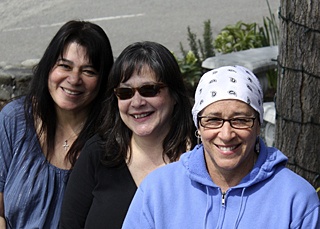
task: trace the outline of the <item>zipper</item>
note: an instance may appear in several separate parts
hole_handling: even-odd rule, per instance
[[[224,207],[225,203],[225,198],[226,192],[222,192],[222,204]]]

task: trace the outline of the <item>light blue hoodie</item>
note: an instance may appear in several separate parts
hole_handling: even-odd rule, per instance
[[[144,229],[153,228],[164,229],[168,228],[183,229],[215,228],[224,229],[240,228],[245,229],[286,229],[291,228],[320,229],[319,210],[319,199],[314,188],[304,179],[285,167],[287,159],[280,151],[274,148],[268,147],[261,143],[260,155],[252,171],[236,186],[229,189],[223,197],[220,189],[212,180],[207,172],[202,145],[198,145],[192,151],[182,155],[180,161],[162,167],[149,174],[138,189],[130,207],[123,225],[123,229]]]

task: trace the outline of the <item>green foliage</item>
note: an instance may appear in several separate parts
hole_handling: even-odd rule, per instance
[[[207,59],[205,58],[211,57],[215,55],[213,43],[213,37],[210,20],[206,21],[204,23],[203,44],[199,41],[199,45],[201,49],[200,48],[202,55],[202,60]]]
[[[263,20],[263,24],[264,26],[259,28],[260,34],[262,35],[263,41],[263,46],[273,46],[278,44],[279,38],[279,31],[277,23],[274,15],[271,11],[271,9],[268,0],[267,1],[270,17],[264,17]]]
[[[229,25],[222,29],[222,30],[217,36],[214,42],[214,45],[217,51],[224,54],[248,49],[262,47],[262,37],[260,33],[259,34],[259,29],[256,23],[248,24],[239,21],[234,25]]]
[[[268,6],[270,17],[263,17],[263,27],[261,27],[256,23],[252,23],[250,24],[239,21],[234,25],[229,25],[222,29],[214,41],[214,46],[217,51],[222,54],[245,50],[252,48],[256,48],[270,46],[278,44],[279,36],[279,31],[275,17],[271,10],[268,0],[266,0]]]
[[[195,87],[199,80],[202,74],[202,69],[200,65],[199,67],[199,62],[195,55],[192,51],[190,51],[184,56],[186,57],[178,61],[178,63],[184,79],[187,85],[191,86],[192,88]]]
[[[222,29],[215,39],[213,38],[210,20],[204,22],[203,40],[197,39],[197,35],[191,31],[191,29],[188,25],[187,31],[189,46],[190,50],[186,51],[180,41],[180,50],[182,54],[182,59],[177,59],[179,65],[187,87],[191,88],[192,92],[194,91],[203,72],[201,65],[206,58],[215,56],[215,51],[223,54],[254,48],[264,47],[278,44],[279,36],[279,31],[274,14],[272,14],[268,0],[267,1],[270,17],[263,17],[263,26],[261,27],[256,23],[246,23],[239,21],[234,25],[229,25]],[[277,76],[277,69],[266,72],[270,88],[276,88]]]
[[[185,82],[187,87],[191,88],[192,92],[194,91],[197,84],[199,80],[203,73],[201,65],[203,60],[207,58],[215,55],[213,43],[213,38],[210,20],[206,20],[204,24],[203,40],[197,39],[196,34],[192,32],[189,25],[187,29],[188,33],[188,38],[190,50],[188,51],[185,50],[181,42],[180,43],[180,50],[183,56],[183,59],[177,59]]]
[[[263,20],[263,24],[264,26],[259,28],[260,34],[262,34],[263,41],[263,46],[271,46],[278,45],[279,39],[279,31],[277,23],[274,15],[271,11],[270,6],[268,0],[267,1],[269,12],[270,17],[264,17]],[[269,85],[269,88],[274,89],[278,88],[277,87],[277,79],[278,73],[277,69],[273,69],[275,70],[269,70],[267,73],[267,77]]]

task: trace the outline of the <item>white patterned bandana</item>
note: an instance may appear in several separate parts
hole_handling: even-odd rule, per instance
[[[261,125],[263,121],[263,94],[261,86],[259,81],[255,75],[249,70],[241,66],[224,66],[210,71],[204,74],[201,78],[197,87],[195,95],[195,102],[192,110],[193,120],[197,128],[198,127],[197,118],[198,113],[202,111],[206,107],[211,104],[217,101],[229,99],[234,99],[242,101],[246,103],[259,113]]]

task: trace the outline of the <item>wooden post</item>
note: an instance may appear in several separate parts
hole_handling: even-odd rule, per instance
[[[278,63],[279,74],[278,79],[276,99],[276,114],[277,112],[275,139],[275,146],[281,150],[289,159],[288,167],[306,179],[316,188],[320,187],[320,84],[320,1],[316,0],[280,0],[279,19],[280,37]]]

